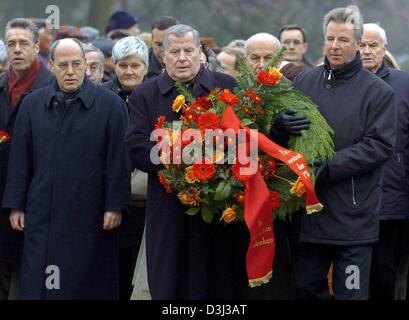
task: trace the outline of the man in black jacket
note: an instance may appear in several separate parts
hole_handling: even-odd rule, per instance
[[[17,18],[8,22],[5,32],[5,42],[8,58],[10,65],[8,69],[0,78],[0,130],[4,131],[13,137],[13,131],[17,113],[24,97],[30,92],[45,86],[51,81],[51,74],[47,68],[40,61],[38,57],[39,49],[39,36],[38,29],[34,23],[29,20],[21,18]],[[19,273],[23,241],[23,233],[12,230],[8,214],[0,210],[0,300],[16,298],[19,279]],[[2,200],[7,171],[9,150],[11,141],[0,144],[0,200]]]
[[[162,16],[153,22],[151,30],[152,36],[152,47],[149,52],[149,65],[148,72],[146,77],[149,78],[155,77],[161,73],[164,67],[163,56],[163,39],[165,34],[168,30],[171,27],[178,24],[179,22],[177,19],[171,16]]]
[[[397,139],[393,155],[385,165],[384,170],[382,190],[382,198],[380,214],[380,221],[379,240],[373,250],[370,288],[371,298],[392,300],[394,297],[396,274],[401,253],[407,253],[409,249],[409,190],[407,180],[407,174],[409,170],[409,92],[408,88],[409,78],[409,73],[389,68],[383,60],[387,49],[387,39],[385,30],[378,25],[373,23],[364,24],[364,31],[360,46],[360,53],[364,67],[378,76],[391,86],[395,93],[396,97],[398,117],[398,123],[396,127]]]
[[[327,279],[327,274],[331,263],[333,263],[333,277],[332,282],[335,299],[368,299],[368,289],[372,247],[378,240],[379,216],[383,164],[391,157],[396,139],[396,121],[395,98],[392,89],[380,79],[363,68],[358,49],[363,30],[363,20],[356,5],[350,7],[333,9],[324,17],[325,51],[325,65],[301,73],[295,80],[294,86],[310,97],[319,107],[320,111],[334,131],[335,156],[331,159],[317,159],[316,164],[319,168],[317,172],[315,187],[319,200],[324,206],[324,210],[317,214],[309,215],[301,214],[300,245],[295,254],[294,269],[295,286],[299,298],[329,298]]]

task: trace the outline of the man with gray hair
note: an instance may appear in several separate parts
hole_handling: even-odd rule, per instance
[[[104,55],[101,50],[94,46],[90,44],[83,44],[83,48],[85,52],[86,75],[96,85],[100,84],[104,75],[104,65],[105,59]]]
[[[362,62],[364,67],[382,79],[391,86],[396,96],[398,119],[398,123],[396,127],[396,145],[391,157],[384,166],[382,189],[382,198],[380,212],[379,239],[373,250],[370,290],[371,299],[384,300],[394,300],[396,278],[400,254],[409,253],[409,198],[407,176],[409,169],[409,92],[408,88],[409,78],[409,73],[389,68],[383,60],[385,56],[388,44],[385,30],[378,25],[373,23],[364,24],[364,32],[360,44],[360,51]]]
[[[158,147],[150,138],[151,133],[155,128],[159,117],[165,116],[167,121],[179,121],[180,114],[172,111],[172,103],[179,93],[175,86],[176,81],[181,82],[196,98],[208,95],[215,87],[232,90],[236,84],[235,79],[227,75],[210,71],[200,64],[201,45],[198,31],[187,25],[175,25],[166,32],[163,39],[165,71],[158,76],[142,83],[132,94],[129,100],[131,115],[130,125],[126,137],[126,141],[133,166],[140,170],[148,173],[148,191],[146,220],[146,255],[150,292],[153,299],[232,299],[241,298],[241,289],[246,285],[245,259],[248,236],[245,225],[237,223],[226,226],[215,220],[209,224],[203,221],[201,215],[189,216],[185,213],[186,208],[179,200],[176,193],[166,193],[158,178],[158,172],[164,166],[156,164],[150,156],[152,152],[156,153]]]
[[[325,41],[325,61],[324,65],[302,72],[294,81],[294,86],[314,101],[334,132],[335,155],[330,159],[316,159],[313,164],[318,167],[315,180],[315,191],[324,208],[321,213],[310,215],[302,214],[295,218],[301,220],[299,243],[294,254],[293,269],[297,298],[305,299],[314,298],[329,299],[327,276],[331,263],[333,264],[332,285],[335,299],[368,299],[368,291],[372,246],[378,241],[379,207],[381,197],[382,167],[392,154],[396,137],[396,123],[395,98],[392,89],[380,79],[363,68],[358,48],[363,32],[363,20],[358,7],[351,7],[333,9],[325,16],[323,26]]]
[[[7,23],[5,31],[5,44],[6,60],[10,61],[6,72],[0,76],[0,130],[6,132],[13,137],[9,142],[0,143],[0,202],[3,197],[4,189],[6,182],[10,144],[15,134],[14,130],[17,114],[24,98],[29,93],[47,85],[51,80],[52,76],[48,69],[40,60],[38,56],[39,50],[39,36],[38,29],[32,21],[24,18],[16,18]],[[0,210],[0,300],[7,299],[15,299],[17,295],[20,273],[20,266],[23,243],[23,233],[12,229],[7,212]]]

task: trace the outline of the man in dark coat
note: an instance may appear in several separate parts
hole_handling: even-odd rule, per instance
[[[146,219],[146,242],[147,264],[150,292],[153,299],[232,299],[240,297],[240,291],[244,286],[246,280],[245,265],[246,246],[248,242],[248,234],[244,224],[223,225],[220,221],[213,221],[210,225],[203,221],[200,215],[188,216],[185,212],[187,208],[180,202],[175,193],[167,193],[159,181],[158,172],[163,166],[154,164],[150,159],[151,150],[156,144],[149,139],[159,116],[164,115],[167,121],[179,120],[179,115],[172,111],[172,103],[178,94],[175,83],[177,81],[183,82],[195,97],[208,95],[214,87],[234,89],[235,79],[225,74],[211,72],[200,65],[200,38],[197,31],[186,25],[177,25],[170,28],[164,38],[164,57],[166,69],[162,74],[141,84],[130,97],[131,124],[127,133],[126,141],[132,162],[135,167],[149,174]]]
[[[149,63],[148,72],[146,77],[149,78],[155,77],[162,73],[164,68],[163,55],[163,38],[168,29],[173,26],[178,24],[179,22],[177,19],[171,16],[162,16],[153,22],[151,29],[152,37],[152,47],[149,52]]]
[[[129,165],[124,140],[128,117],[126,106],[118,96],[92,83],[85,75],[85,53],[77,39],[63,39],[55,43],[51,49],[52,70],[57,78],[54,83],[31,94],[25,98],[18,115],[11,147],[7,181],[2,207],[10,211],[10,218],[13,228],[25,232],[20,293],[21,299],[114,299],[118,297],[118,242],[116,228],[121,222],[122,212],[128,211],[130,190]]]
[[[333,263],[333,275],[332,282],[335,299],[368,299],[368,289],[372,247],[378,240],[379,208],[381,197],[382,167],[392,154],[396,136],[396,118],[394,94],[390,87],[377,77],[363,68],[358,49],[359,41],[362,35],[362,18],[357,7],[332,9],[324,18],[325,50],[325,65],[303,72],[295,79],[294,86],[310,97],[318,106],[320,111],[334,131],[335,156],[331,159],[321,159],[315,162],[318,167],[315,188],[318,198],[325,207],[321,213],[310,215],[301,214],[300,247],[295,251],[294,273],[298,298],[328,298],[327,274],[331,263]]]
[[[28,93],[45,86],[51,82],[52,73],[39,60],[38,55],[39,49],[38,45],[39,35],[37,27],[29,20],[21,18],[16,18],[7,23],[5,36],[7,48],[7,53],[10,63],[8,70],[0,78],[0,130],[4,131],[13,136],[14,126],[17,114],[23,99]],[[19,279],[19,273],[23,243],[23,233],[13,230],[9,221],[9,214],[0,210],[0,299],[16,299]],[[6,179],[10,142],[0,144],[0,202],[3,196],[4,187]]]
[[[409,163],[409,92],[408,88],[409,80],[409,73],[389,68],[383,60],[387,49],[386,31],[377,24],[364,24],[364,31],[360,46],[360,53],[364,67],[378,76],[391,86],[395,93],[397,105],[398,121],[396,128],[397,137],[395,149],[392,156],[384,166],[380,220],[379,240],[373,251],[370,289],[372,299],[385,299],[390,300],[394,299],[396,274],[398,266],[400,255],[409,252],[409,187],[408,183]]]

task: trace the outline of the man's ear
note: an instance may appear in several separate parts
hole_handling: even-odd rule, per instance
[[[309,47],[308,44],[309,43],[304,43],[303,45],[303,49],[304,49],[303,53],[304,55],[307,51]]]

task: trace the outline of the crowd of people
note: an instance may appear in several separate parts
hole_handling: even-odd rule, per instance
[[[103,35],[93,27],[63,26],[53,34],[42,19],[18,18],[8,21],[0,48],[0,129],[12,138],[0,144],[0,300],[15,299],[288,299],[384,300],[405,299],[409,257],[409,73],[401,71],[389,52],[386,31],[376,23],[365,23],[357,6],[331,9],[323,18],[324,58],[315,65],[306,58],[308,44],[306,31],[298,25],[284,25],[277,36],[262,31],[245,40],[235,39],[222,48],[215,47],[192,27],[171,16],[161,16],[153,22],[150,32],[141,32],[137,17],[123,10],[111,14]],[[276,254],[270,284],[254,289],[248,288],[245,266],[249,234],[244,223],[223,224],[217,220],[207,225],[199,215],[189,216],[175,193],[167,193],[157,177],[162,165],[153,163],[150,155],[158,146],[150,138],[159,117],[165,116],[167,121],[178,120],[179,115],[170,108],[178,93],[175,83],[180,81],[196,97],[207,96],[215,87],[234,90],[241,71],[238,60],[244,59],[254,74],[262,71],[281,48],[285,49],[279,68],[288,83],[312,99],[334,132],[335,156],[330,159],[314,159],[316,169],[315,190],[324,210],[314,216],[295,211],[292,221],[275,220]],[[291,135],[300,135],[309,128],[310,120],[288,108],[280,113],[272,121],[271,139],[284,147]]]

